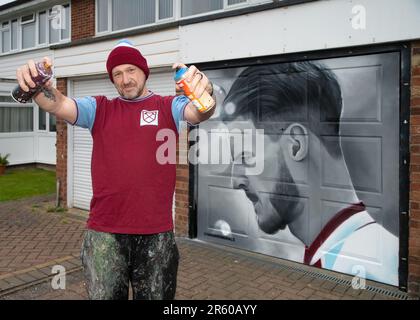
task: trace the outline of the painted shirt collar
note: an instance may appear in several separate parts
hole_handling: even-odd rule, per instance
[[[304,263],[321,267],[320,260],[323,255],[342,243],[352,234],[356,231],[376,221],[369,215],[363,202],[352,205],[340,211],[329,221],[309,247],[305,249]]]

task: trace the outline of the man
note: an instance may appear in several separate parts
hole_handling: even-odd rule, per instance
[[[398,285],[398,261],[399,241],[394,228],[385,228],[374,219],[356,193],[344,158],[339,136],[339,125],[342,108],[341,88],[334,74],[323,65],[311,62],[299,62],[248,67],[238,75],[224,101],[224,106],[220,111],[222,120],[229,120],[228,125],[232,129],[238,121],[248,122],[251,129],[264,129],[265,137],[264,172],[260,175],[245,175],[243,165],[233,164],[232,172],[233,188],[242,189],[253,205],[258,226],[265,234],[274,234],[288,228],[303,244],[301,252],[291,254],[300,262],[349,274],[361,275],[366,278]],[[341,190],[337,187],[330,202],[334,206],[326,207],[322,192],[323,183],[322,176],[325,172],[334,183],[347,186]],[[295,246],[288,245],[285,250],[296,250]],[[323,162],[330,164],[326,169],[320,159],[323,154]],[[244,154],[232,155],[236,159]],[[245,159],[236,163],[247,163]]]
[[[109,76],[120,96],[111,100],[103,96],[87,97],[75,99],[68,98],[52,86],[51,81],[46,84],[46,89],[35,97],[35,101],[41,108],[74,125],[89,129],[93,138],[93,145],[91,169],[93,193],[88,223],[81,254],[90,299],[127,299],[131,282],[134,299],[173,299],[175,295],[178,263],[179,256],[173,233],[172,206],[176,175],[175,164],[160,165],[156,159],[156,152],[160,144],[155,137],[160,129],[178,130],[180,120],[196,124],[209,118],[215,109],[203,114],[184,96],[173,96],[161,97],[148,90],[146,84],[149,74],[147,62],[138,49],[129,41],[121,41],[109,54],[106,65]],[[212,95],[212,86],[207,77],[192,65],[187,74],[187,81],[196,97],[200,97],[206,89]],[[30,76],[37,74],[34,62],[30,61],[16,71],[19,84],[25,91],[34,86]],[[177,63],[172,67],[185,66]]]

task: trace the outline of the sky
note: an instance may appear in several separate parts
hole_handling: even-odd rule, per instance
[[[0,0],[0,6],[5,4],[8,3],[15,1],[13,0]]]

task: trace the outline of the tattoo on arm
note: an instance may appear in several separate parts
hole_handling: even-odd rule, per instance
[[[51,100],[55,102],[56,102],[56,98],[52,90],[42,87],[41,90],[47,99]]]

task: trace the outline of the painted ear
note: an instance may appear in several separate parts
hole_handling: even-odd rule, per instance
[[[308,150],[308,138],[309,140],[307,129],[303,125],[296,123],[292,123],[286,130],[285,134],[288,134],[288,147],[287,145],[289,156],[295,161],[302,161],[307,156]]]

